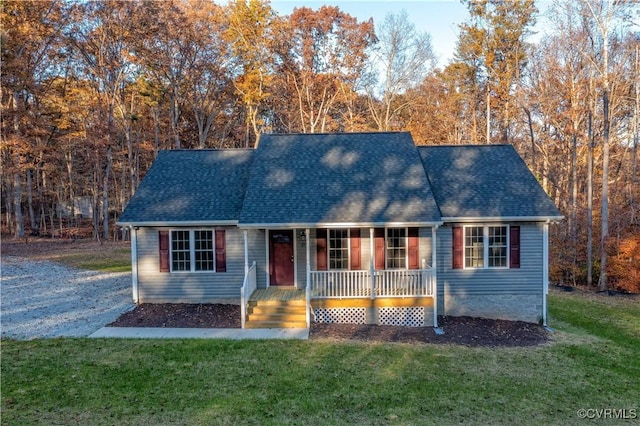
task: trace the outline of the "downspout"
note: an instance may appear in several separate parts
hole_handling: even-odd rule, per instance
[[[549,220],[543,224],[543,269],[542,308],[542,319],[544,327],[548,327],[547,302],[549,283]]]
[[[305,232],[305,238],[306,260],[306,295],[306,317],[307,327],[309,328],[311,324],[311,275],[310,252],[310,229],[306,227]]]
[[[137,245],[137,233],[138,227],[131,227],[131,251],[132,273],[132,294],[133,301],[136,305],[139,301],[138,278]]]
[[[433,285],[433,323],[434,328],[438,328],[438,323],[437,319],[438,315],[438,297],[437,274],[437,252],[436,254],[437,246],[437,230],[440,225],[435,225],[432,229],[432,272],[431,277]]]

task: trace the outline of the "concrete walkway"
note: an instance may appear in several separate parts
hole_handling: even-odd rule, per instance
[[[185,339],[193,338],[214,339],[230,339],[234,340],[247,339],[297,339],[306,340],[309,336],[309,328],[285,328],[263,329],[247,329],[233,328],[229,329],[213,328],[176,328],[142,327],[104,327],[89,335],[89,338],[137,338],[160,339],[178,338]]]

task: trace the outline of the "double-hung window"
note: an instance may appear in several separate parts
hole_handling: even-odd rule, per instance
[[[171,233],[171,271],[175,272],[180,271],[189,271],[193,272],[202,271],[215,271],[215,253],[214,234],[213,230],[173,230]]]
[[[387,228],[386,243],[386,269],[403,269],[407,267],[407,228]]]
[[[508,265],[508,237],[509,231],[507,225],[501,225],[497,226],[466,226],[464,229],[464,268],[506,268]]]
[[[349,269],[349,229],[329,229],[329,269]]]

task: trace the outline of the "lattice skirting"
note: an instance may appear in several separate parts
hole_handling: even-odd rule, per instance
[[[366,324],[366,308],[317,308],[313,311],[315,312],[316,321],[320,323],[332,323],[355,324]]]
[[[424,326],[425,320],[425,311],[424,307],[384,307],[379,309],[379,317],[378,324],[381,325],[407,326],[412,327],[419,327]]]
[[[422,327],[425,323],[425,307],[383,307],[378,309],[377,316],[377,325],[390,325],[399,326]],[[321,323],[365,324],[367,324],[367,308],[352,307],[354,308],[314,308],[316,322]]]

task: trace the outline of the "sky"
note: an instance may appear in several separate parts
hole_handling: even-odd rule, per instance
[[[465,6],[458,0],[406,0],[402,1],[386,0],[355,0],[337,1],[325,0],[321,1],[315,0],[271,0],[271,6],[281,15],[288,15],[297,7],[305,6],[316,10],[323,5],[337,6],[343,11],[357,18],[361,21],[365,21],[372,17],[376,26],[382,23],[387,13],[396,13],[405,9],[410,20],[419,32],[428,32],[431,36],[433,49],[438,58],[438,65],[442,68],[448,64],[453,55],[458,33],[458,25],[468,19],[469,15]]]
[[[433,49],[438,58],[438,66],[442,69],[449,63],[453,56],[459,31],[459,24],[468,21],[469,15],[467,8],[458,0],[316,0],[271,0],[271,5],[281,16],[288,15],[297,7],[305,6],[317,10],[323,5],[337,6],[343,11],[357,18],[361,21],[365,21],[372,17],[376,26],[382,23],[387,13],[397,13],[403,9],[407,12],[409,19],[419,32],[426,32],[430,33]],[[539,10],[536,20],[535,31],[539,34],[528,40],[535,42],[548,26],[544,17],[545,13],[552,3],[550,0],[536,0],[536,6]]]

